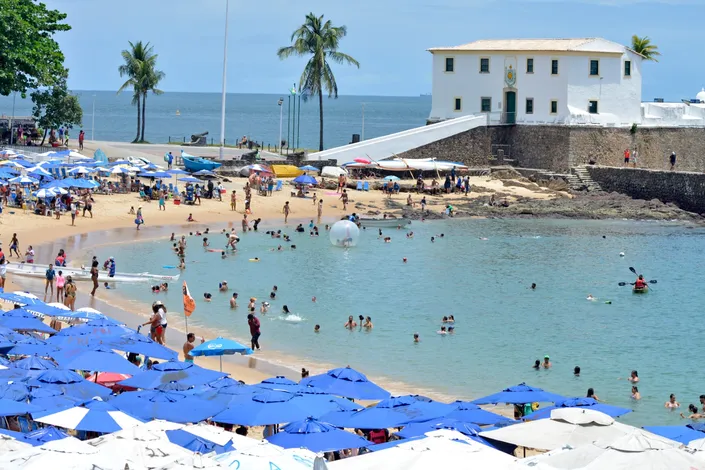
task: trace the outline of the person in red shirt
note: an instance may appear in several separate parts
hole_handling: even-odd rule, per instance
[[[84,146],[85,132],[82,130],[81,129],[78,137],[79,145],[79,150],[83,150]]]
[[[630,159],[630,151],[627,147],[624,152],[624,163],[627,167],[628,166]]]
[[[251,347],[254,351],[255,349],[259,350],[260,346],[258,340],[261,334],[260,329],[260,321],[252,314],[248,314],[248,324],[250,329],[251,335]]]
[[[643,275],[639,275],[637,279],[634,284],[634,288],[639,289],[643,289],[647,287],[648,285],[645,280],[644,281]]]

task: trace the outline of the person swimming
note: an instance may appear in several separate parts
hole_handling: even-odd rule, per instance
[[[223,280],[220,284],[219,282],[219,290],[220,292],[224,292],[228,290],[229,289],[227,281]]]
[[[586,396],[586,398],[591,398],[598,402],[600,401],[596,394],[595,393],[593,388],[588,388]]]
[[[344,325],[345,328],[350,330],[354,329],[357,325],[357,324],[354,320],[353,316],[351,314],[348,318],[347,322]]]
[[[545,355],[543,364],[542,364],[544,369],[547,369],[552,367],[552,363],[550,361],[550,357],[547,355]]]
[[[541,366],[541,361],[538,359],[536,359],[534,365],[533,364],[533,369],[538,370],[540,370]]]
[[[448,318],[447,316],[443,316],[442,319],[442,323],[446,323],[448,322]]]
[[[680,404],[676,401],[676,397],[675,394],[671,393],[668,400],[663,407],[671,409],[679,408]]]
[[[447,331],[445,326],[442,326],[440,330],[437,333],[437,334],[442,335],[447,335]]]
[[[641,398],[641,396],[637,386],[632,386],[632,390],[631,397],[633,400],[640,400]]]
[[[291,315],[291,313],[287,305],[283,305],[282,310],[282,314],[287,316],[290,315]]]
[[[455,320],[453,315],[449,315],[447,321],[449,323],[454,323]]]
[[[598,299],[595,297],[591,295],[593,294],[588,294],[587,298],[586,299],[586,300],[591,301],[595,301]]]
[[[414,343],[418,343],[420,342],[420,338],[418,333],[414,333],[413,336],[413,341]]]
[[[579,378],[581,370],[580,366],[575,366],[574,369],[574,376]]]
[[[209,247],[210,245],[208,241],[208,239],[209,238],[205,237],[203,239],[203,247],[206,248],[204,247]]]
[[[314,327],[314,331],[315,333],[319,333],[320,331],[320,325],[318,324],[317,323]]]
[[[534,290],[535,290],[537,286],[536,283],[532,283],[531,285],[531,289]]]
[[[268,302],[264,301],[261,303],[260,312],[260,313],[264,314],[268,313],[269,308],[270,304]]]
[[[373,329],[373,324],[370,316],[367,316],[364,321],[363,326],[366,330],[369,330]]]
[[[233,293],[231,298],[230,301],[230,308],[233,309],[237,308],[237,303],[238,293]]]
[[[210,302],[212,299],[212,294],[211,294],[207,292],[203,294],[204,298],[204,299],[206,302]]]

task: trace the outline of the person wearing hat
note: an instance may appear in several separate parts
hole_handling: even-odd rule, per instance
[[[155,302],[152,307],[153,312],[150,318],[147,322],[143,323],[142,326],[150,325],[150,338],[160,344],[162,344],[162,335],[163,329],[161,325],[161,316],[157,308],[161,302]]]
[[[552,365],[551,361],[550,363],[550,359],[549,355],[545,355],[544,358],[543,364],[543,368],[546,369],[550,368]]]
[[[264,301],[261,304],[260,312],[263,314],[269,313],[268,312],[268,310],[270,305],[268,302]]]
[[[219,284],[219,291],[224,292],[228,290],[228,284],[226,280],[224,280],[220,283]]]

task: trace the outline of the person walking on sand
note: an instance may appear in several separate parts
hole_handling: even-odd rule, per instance
[[[258,340],[261,334],[260,329],[260,321],[251,313],[247,315],[248,320],[248,324],[250,329],[251,335],[251,347],[254,351],[255,349],[260,350],[260,346]]]
[[[13,233],[10,243],[10,257],[12,257],[12,253],[14,252],[16,254],[17,258],[21,258],[20,257],[18,250],[19,243],[18,241],[17,234]]]
[[[85,134],[83,130],[81,129],[79,133],[78,139],[79,145],[79,150],[83,150],[84,148],[84,144]]]
[[[52,264],[49,264],[45,274],[46,283],[45,286],[45,296],[46,298],[47,291],[51,288],[51,293],[49,299],[53,298],[54,290],[54,284],[56,273]]]
[[[346,189],[343,189],[341,195],[339,199],[342,200],[343,206],[343,210],[347,210],[348,196]]]
[[[160,191],[159,196],[159,203],[158,207],[160,211],[165,211],[165,191]]]
[[[64,288],[66,281],[61,270],[60,269],[56,278],[56,294],[57,292],[56,301],[64,304],[65,299],[64,296]]]
[[[98,266],[99,264],[97,260],[92,262],[92,266],[90,270],[91,278],[91,279],[93,283],[93,288],[90,295],[95,297],[95,293],[99,285],[98,282],[99,270]]]
[[[237,205],[237,197],[236,190],[232,190],[230,201],[231,211],[236,211]]]
[[[285,223],[289,222],[288,221],[288,217],[290,213],[290,210],[289,201],[286,201],[284,206],[283,207],[282,211],[283,211],[285,218]]]
[[[195,358],[189,354],[195,348],[194,343],[196,337],[194,333],[187,333],[187,340],[184,344],[182,348],[184,355],[184,362],[193,363]],[[206,341],[202,336],[201,341],[201,345]]]
[[[676,153],[677,152],[673,151],[670,156],[670,170],[673,171],[676,163]]]
[[[136,225],[136,230],[140,231],[140,226],[145,223],[142,214],[142,206],[139,206],[136,213],[135,223]]]
[[[73,200],[70,205],[71,225],[71,226],[75,226],[75,220],[78,212],[77,203]]]

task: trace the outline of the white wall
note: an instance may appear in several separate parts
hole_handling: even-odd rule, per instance
[[[577,119],[596,123],[618,125],[641,121],[641,58],[627,51],[621,57],[614,54],[568,53],[499,53],[491,54],[459,52],[455,53],[437,52],[433,54],[433,96],[430,120],[451,118],[480,112],[481,97],[492,97],[492,109],[491,122],[499,121],[504,110],[505,69],[510,63],[517,72],[516,88],[517,96],[517,123],[569,123],[576,118],[575,110],[587,114],[589,100],[598,100],[598,110],[601,116],[592,116],[579,115]],[[600,59],[600,78],[589,76],[589,63],[591,59]],[[490,58],[490,73],[480,73],[480,60],[484,57]],[[454,73],[445,73],[445,57],[454,57]],[[632,60],[631,78],[623,77],[624,60]],[[534,112],[528,116],[525,112],[527,98],[534,98]],[[559,75],[551,75],[551,62],[554,58],[559,60]],[[527,58],[534,58],[534,74],[526,74]],[[454,100],[457,96],[462,98],[462,111],[454,112]],[[558,114],[550,114],[550,101],[558,99]]]

